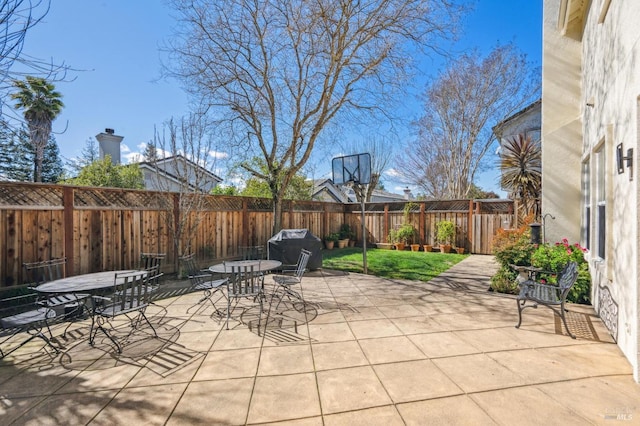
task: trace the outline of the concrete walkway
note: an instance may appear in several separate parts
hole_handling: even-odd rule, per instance
[[[497,268],[491,256],[471,256],[430,283],[389,279],[319,270],[305,276],[302,289],[307,307],[286,300],[275,311],[276,298],[266,306],[258,328],[258,309],[247,301],[234,310],[229,331],[207,304],[187,310],[202,294],[186,294],[161,301],[167,312],[153,306],[149,310],[161,340],[139,332],[126,342],[123,354],[117,357],[108,339],[99,340],[94,348],[87,344],[88,320],[74,325],[61,355],[49,357],[38,343],[28,344],[0,363],[0,424],[40,425],[241,424],[340,425],[469,425],[612,424],[614,420],[640,425],[640,386],[633,381],[630,366],[590,306],[570,306],[570,327],[579,339],[568,338],[548,308],[525,310],[522,327],[516,330],[517,310],[514,297],[488,292],[489,278]],[[221,300],[216,306],[226,309]]]

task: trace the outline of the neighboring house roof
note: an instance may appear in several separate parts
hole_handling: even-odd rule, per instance
[[[541,125],[541,98],[521,110],[506,118],[499,123],[492,127],[492,130],[500,142],[505,137],[511,136],[520,133],[526,134],[527,132],[536,131],[539,133]]]
[[[313,181],[312,199],[318,201],[323,201],[343,203],[350,203],[357,202],[354,190],[347,186],[335,185],[332,180],[327,178],[328,179],[318,179]],[[371,198],[370,202],[389,202],[406,201],[407,197],[405,194],[397,194],[381,190],[374,189]]]
[[[186,180],[190,190],[199,190],[207,192],[223,180],[220,177],[194,162],[181,155],[177,155],[159,159],[153,162],[146,161],[138,163],[140,168],[145,176],[147,187],[150,190],[147,177],[154,176],[159,179],[162,179],[173,188],[178,188],[182,185],[184,180]],[[180,162],[186,166],[188,176],[185,179],[177,169],[176,163]],[[154,188],[157,189],[171,189],[169,188]]]

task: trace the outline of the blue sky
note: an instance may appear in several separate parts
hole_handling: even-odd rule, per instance
[[[170,37],[172,24],[171,11],[164,1],[98,0],[53,0],[50,11],[42,23],[28,33],[24,48],[25,53],[44,59],[64,63],[79,71],[69,74],[75,80],[56,84],[63,97],[65,108],[53,125],[61,155],[67,159],[80,155],[87,140],[109,127],[124,137],[122,151],[140,152],[140,146],[153,138],[154,125],[159,126],[168,118],[181,116],[188,111],[188,99],[176,82],[160,79],[161,44]],[[466,19],[464,33],[458,48],[477,48],[486,52],[498,43],[514,42],[536,66],[541,64],[542,0],[477,0],[475,11]],[[479,183],[483,188],[497,190],[495,171],[482,175]],[[385,186],[389,191],[400,192],[404,184],[386,178]],[[438,72],[435,68],[422,70],[428,74]],[[407,113],[417,116],[418,110]]]

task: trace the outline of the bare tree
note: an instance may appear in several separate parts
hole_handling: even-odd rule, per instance
[[[512,44],[497,47],[484,58],[477,52],[463,55],[452,63],[426,89],[424,114],[417,123],[418,135],[415,145],[408,147],[405,155],[398,162],[406,180],[418,186],[431,196],[439,198],[466,198],[477,174],[485,165],[484,156],[495,141],[491,126],[521,109],[539,96],[540,84],[539,75]]]
[[[372,135],[365,139],[353,141],[346,150],[355,154],[360,153],[369,153],[371,160],[371,175],[370,182],[363,188],[364,194],[361,193],[358,188],[354,188],[357,201],[360,202],[363,195],[365,196],[365,202],[370,202],[373,191],[380,184],[382,175],[387,169],[393,156],[393,148],[396,143],[392,138]]]
[[[322,139],[323,130],[343,114],[381,113],[402,88],[411,65],[410,60],[421,50],[436,50],[436,40],[448,37],[455,32],[462,7],[450,0],[379,0],[371,1],[337,0],[296,1],[286,0],[220,0],[215,2],[202,0],[172,0],[179,17],[179,28],[173,43],[168,47],[174,60],[170,74],[183,80],[186,88],[226,126],[220,128],[229,144],[247,158],[262,157],[267,166],[266,173],[244,161],[244,168],[254,176],[268,183],[274,203],[274,232],[280,230],[282,222],[282,202],[287,186],[308,160],[316,143]]]
[[[209,131],[209,125],[201,114],[192,114],[179,120],[169,119],[160,130],[155,131],[153,144],[156,155],[148,160],[154,171],[150,179],[154,188],[162,192],[161,202],[165,204],[163,221],[168,227],[177,255],[183,255],[190,251],[192,239],[200,222],[200,212],[205,202],[203,194],[208,192],[215,185],[213,172],[212,141]]]

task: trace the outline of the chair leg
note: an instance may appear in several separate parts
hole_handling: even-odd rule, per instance
[[[28,332],[29,338],[28,338],[7,352],[5,352],[0,349],[0,359],[2,359],[28,343],[33,339],[38,338],[44,341],[46,345],[53,349],[57,355],[60,351],[51,341],[41,330],[34,330],[33,329],[34,333]],[[5,339],[0,343],[4,343],[16,335],[14,334]]]
[[[514,327],[519,329],[522,321],[522,308],[525,302],[525,300],[518,300],[517,298],[516,303],[517,301],[519,319],[518,322],[518,324]]]
[[[157,333],[154,327],[147,317],[143,311],[141,311],[140,314],[153,331],[155,337],[158,337]]]
[[[576,336],[572,333],[571,332],[568,327],[565,316],[565,311],[564,304],[562,304],[558,314],[561,318],[563,322],[565,329],[570,337],[573,339],[576,339]]]
[[[96,331],[96,335],[98,330],[102,331],[103,334],[116,346],[118,354],[122,354],[122,350],[121,346],[114,337],[112,337],[108,331],[100,324],[98,322],[98,328]]]

